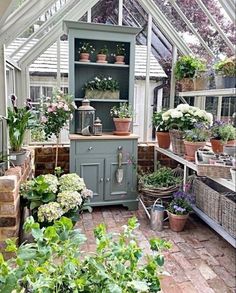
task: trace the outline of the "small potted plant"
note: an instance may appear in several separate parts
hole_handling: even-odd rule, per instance
[[[119,86],[118,81],[109,76],[108,77],[96,76],[96,77],[89,81],[84,85],[85,93],[85,97],[89,99],[119,99]]]
[[[216,72],[215,79],[216,87],[217,89],[226,88],[235,88],[236,86],[236,77],[235,79],[236,73],[236,58],[234,57],[229,57],[231,58],[226,58],[225,60],[217,62],[215,65],[215,74]]]
[[[153,125],[156,129],[156,135],[159,147],[166,149],[168,149],[170,146],[170,142],[169,127],[168,118],[167,120],[163,120],[162,113],[163,115],[164,111],[159,111],[161,112],[155,112],[153,115],[152,122],[153,120]]]
[[[35,116],[31,110],[32,105],[31,104],[31,100],[27,98],[27,103],[25,107],[20,108],[16,106],[16,96],[12,94],[11,98],[13,107],[8,107],[8,113],[7,122],[9,134],[9,140],[11,149],[10,150],[10,158],[11,162],[15,165],[22,165],[25,159],[26,155],[26,150],[22,148],[25,134],[28,129],[36,122]]]
[[[125,64],[124,60],[125,58],[125,46],[122,42],[122,44],[117,44],[116,47],[116,52],[115,57],[116,61],[115,64]]]
[[[101,48],[100,49],[97,55],[97,61],[95,62],[100,63],[106,63],[109,62],[105,59],[107,59],[108,52],[108,49],[106,45],[105,45]]]
[[[233,145],[235,144],[236,136],[236,129],[233,125],[226,123],[223,121],[215,121],[212,127],[211,128],[211,137],[210,141],[212,146],[212,149],[214,153],[222,153],[224,145]]]
[[[79,61],[84,62],[90,62],[90,54],[93,54],[95,50],[95,48],[88,42],[80,42],[80,46],[81,45],[78,51],[78,52],[80,56]]]
[[[195,161],[195,152],[200,148],[204,148],[206,144],[206,142],[209,138],[210,137],[210,133],[203,123],[196,123],[192,129],[191,130],[187,130],[185,131],[184,140],[185,151],[186,159],[191,161]]]
[[[173,199],[170,203],[167,210],[168,211],[169,221],[170,227],[172,231],[179,232],[183,230],[189,216],[189,213],[192,209],[191,205],[193,202],[193,200],[190,194],[189,194],[185,191],[180,190],[180,191],[175,192],[173,195]]]
[[[133,111],[130,106],[126,103],[120,103],[119,107],[115,106],[110,110],[110,113],[113,118],[116,130],[114,133],[114,134],[119,135],[130,135],[130,127],[132,120],[133,115]]]
[[[174,71],[176,80],[180,83],[182,92],[183,91],[190,91],[194,89],[193,83],[193,79],[195,74],[197,71],[201,71],[205,69],[205,65],[202,61],[195,57],[189,56],[181,56],[177,61],[175,65]]]

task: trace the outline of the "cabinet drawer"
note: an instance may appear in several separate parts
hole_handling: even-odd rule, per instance
[[[134,144],[137,142],[133,140],[105,141],[100,141],[96,140],[98,141],[93,141],[77,142],[76,145],[75,153],[78,154],[117,154],[119,148],[121,147],[123,152],[129,152],[133,153],[134,148]]]

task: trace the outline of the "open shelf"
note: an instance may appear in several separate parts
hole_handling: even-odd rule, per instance
[[[116,67],[125,68],[129,68],[129,65],[125,64],[121,64],[109,63],[102,63],[92,62],[88,62],[74,61],[74,63],[81,66],[81,65],[88,66],[96,66],[100,67],[98,66],[105,67],[114,67],[118,68]]]
[[[113,102],[117,103],[121,102],[120,103],[124,102],[128,102],[128,100],[126,99],[89,99],[90,102]],[[75,98],[74,101],[81,101],[84,99],[82,98]]]
[[[177,94],[181,97],[189,97],[206,96],[222,96],[220,97],[227,96],[236,96],[236,88],[227,88],[225,89],[212,89],[208,90],[194,91],[184,92],[180,92]]]

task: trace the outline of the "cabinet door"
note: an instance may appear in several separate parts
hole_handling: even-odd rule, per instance
[[[104,180],[104,159],[85,156],[81,156],[81,157],[76,159],[76,173],[80,175],[79,176],[83,178],[85,182],[87,188],[92,190],[93,192],[93,197],[91,201],[94,202],[101,201],[103,200]]]
[[[105,190],[104,199],[112,201],[113,200],[118,200],[127,199],[130,197],[130,193],[132,188],[132,165],[130,165],[127,161],[123,162],[122,161],[123,178],[122,182],[118,184],[116,176],[118,168],[118,162],[116,161],[114,156],[110,157],[106,157],[105,168]]]

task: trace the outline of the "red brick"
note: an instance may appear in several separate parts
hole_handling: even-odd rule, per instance
[[[18,194],[18,196],[14,202],[0,202],[0,214],[1,216],[6,215],[16,215],[14,214],[18,211],[20,203],[20,197]]]
[[[9,192],[14,191],[17,185],[17,176],[13,175],[7,175],[9,176],[4,176],[0,177],[0,191],[2,192],[6,191]]]
[[[189,280],[188,282],[184,282],[180,284],[179,285],[179,286],[182,290],[184,293],[199,293],[193,286],[191,282]]]
[[[0,191],[0,202],[10,202],[15,201],[19,193],[19,184],[17,184],[17,185],[13,191],[9,191],[9,192],[5,191],[1,192],[3,191]]]
[[[183,293],[182,289],[177,284],[174,280],[173,277],[169,276],[164,276],[161,280],[161,288],[163,293]]]
[[[19,227],[20,223],[18,221],[17,225],[16,225],[12,227],[1,227],[0,230],[0,239],[3,240],[10,238],[17,237],[19,236]]]
[[[0,227],[7,227],[14,226],[18,223],[20,222],[20,210],[18,210],[14,215],[0,216]]]
[[[217,277],[208,281],[209,286],[213,289],[215,293],[231,293],[231,291],[220,278]]]
[[[197,269],[193,269],[195,270],[186,270],[185,272],[187,276],[191,281],[195,289],[202,293],[214,293],[213,289],[211,289],[206,281]]]
[[[193,270],[194,268],[194,266],[186,259],[185,255],[181,252],[176,252],[178,253],[173,253],[172,255],[177,262],[182,268],[184,270]]]
[[[22,175],[22,171],[21,167],[17,166],[18,167],[13,167],[8,169],[5,173],[6,176],[10,175],[14,175],[16,176],[18,181],[19,181]]]
[[[234,276],[228,272],[227,272],[225,268],[221,266],[213,266],[212,268],[217,275],[224,281],[227,286],[231,288],[236,287],[236,280]]]

